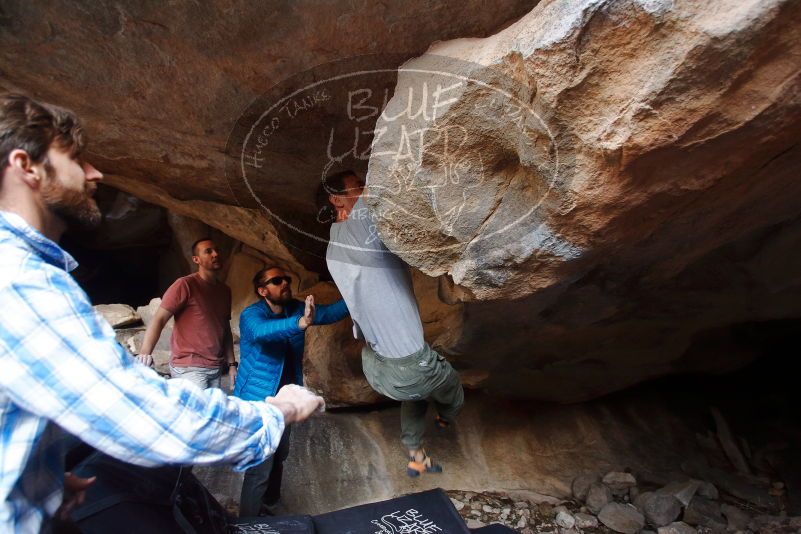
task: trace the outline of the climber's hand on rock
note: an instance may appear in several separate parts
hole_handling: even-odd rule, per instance
[[[304,315],[300,318],[298,322],[298,326],[303,330],[314,323],[315,318],[316,308],[313,295],[308,295],[305,300],[305,304]]]

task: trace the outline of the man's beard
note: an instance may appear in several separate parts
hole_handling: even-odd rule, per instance
[[[289,293],[283,293],[276,299],[271,298],[268,296],[264,296],[271,304],[284,306],[292,301],[293,299],[291,292]]]
[[[94,228],[102,221],[102,215],[95,201],[92,197],[88,184],[83,191],[77,191],[66,189],[50,169],[47,170],[48,175],[41,191],[43,200],[48,209],[69,225],[73,223],[82,228]]]

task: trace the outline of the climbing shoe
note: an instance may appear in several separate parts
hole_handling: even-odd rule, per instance
[[[443,468],[439,465],[432,462],[431,458],[423,453],[423,457],[422,461],[416,461],[414,456],[409,456],[409,462],[407,465],[407,475],[413,478],[418,476],[423,473],[441,473]]]
[[[438,415],[436,415],[435,418],[435,426],[438,431],[443,431],[449,428],[450,424],[450,423]]]

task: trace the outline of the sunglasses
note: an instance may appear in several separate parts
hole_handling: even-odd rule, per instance
[[[292,279],[290,276],[276,276],[262,282],[261,287],[270,284],[274,285],[279,286],[284,282],[291,285]]]

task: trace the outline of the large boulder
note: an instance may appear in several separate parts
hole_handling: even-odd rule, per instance
[[[366,54],[388,56],[377,65],[391,73],[404,60],[422,53],[433,41],[468,36],[489,36],[533,8],[537,0],[498,0],[490,10],[482,0],[449,0],[433,3],[426,0],[380,3],[359,0],[355,3],[275,0],[267,3],[246,3],[224,0],[213,5],[120,3],[109,6],[98,2],[76,11],[68,2],[63,6],[14,1],[4,5],[0,87],[28,92],[75,110],[87,121],[92,135],[89,157],[106,175],[106,181],[131,193],[207,223],[255,247],[272,247],[288,261],[299,251],[285,248],[274,220],[252,206],[239,208],[242,198],[225,178],[226,144],[235,121],[248,105],[282,80],[318,64]],[[308,157],[320,147],[308,145],[309,136],[295,136],[268,178],[253,186],[271,205],[296,224],[315,215],[314,190],[318,183],[316,172],[309,173]],[[319,258],[306,258],[320,267]]]
[[[653,377],[679,371],[727,371],[753,360],[757,351],[736,341],[739,332],[755,323],[801,315],[801,252],[801,148],[797,142],[801,129],[801,28],[794,22],[801,13],[801,4],[786,0],[686,3],[630,0],[611,2],[567,1],[543,2],[519,21],[491,38],[443,41],[401,67],[395,93],[378,121],[368,170],[369,204],[378,218],[378,233],[395,253],[430,276],[443,277],[446,301],[464,303],[461,334],[454,346],[463,367],[484,368],[491,353],[494,371],[486,385],[495,390],[556,400],[582,400]]]
[[[390,248],[413,267],[427,336],[474,385],[504,394],[564,401],[588,399],[672,372],[726,372],[753,360],[760,339],[739,334],[801,315],[801,180],[799,60],[801,53],[800,3],[789,0],[674,2],[667,0],[557,0],[536,4],[534,0],[466,1],[337,4],[304,0],[298,3],[188,5],[93,4],[80,11],[21,1],[4,6],[0,85],[72,108],[84,117],[93,138],[86,155],[117,188],[217,229],[295,271],[304,289],[325,278],[325,232],[320,217],[319,181],[332,162],[368,172],[369,204],[378,217],[378,232]],[[260,170],[243,180],[225,171],[242,165],[243,138],[263,110],[248,106],[266,94],[285,97],[315,81],[337,79],[332,60],[367,54],[376,77],[372,101],[349,98],[365,89],[357,82],[328,85],[286,113],[294,120],[250,162]]]

